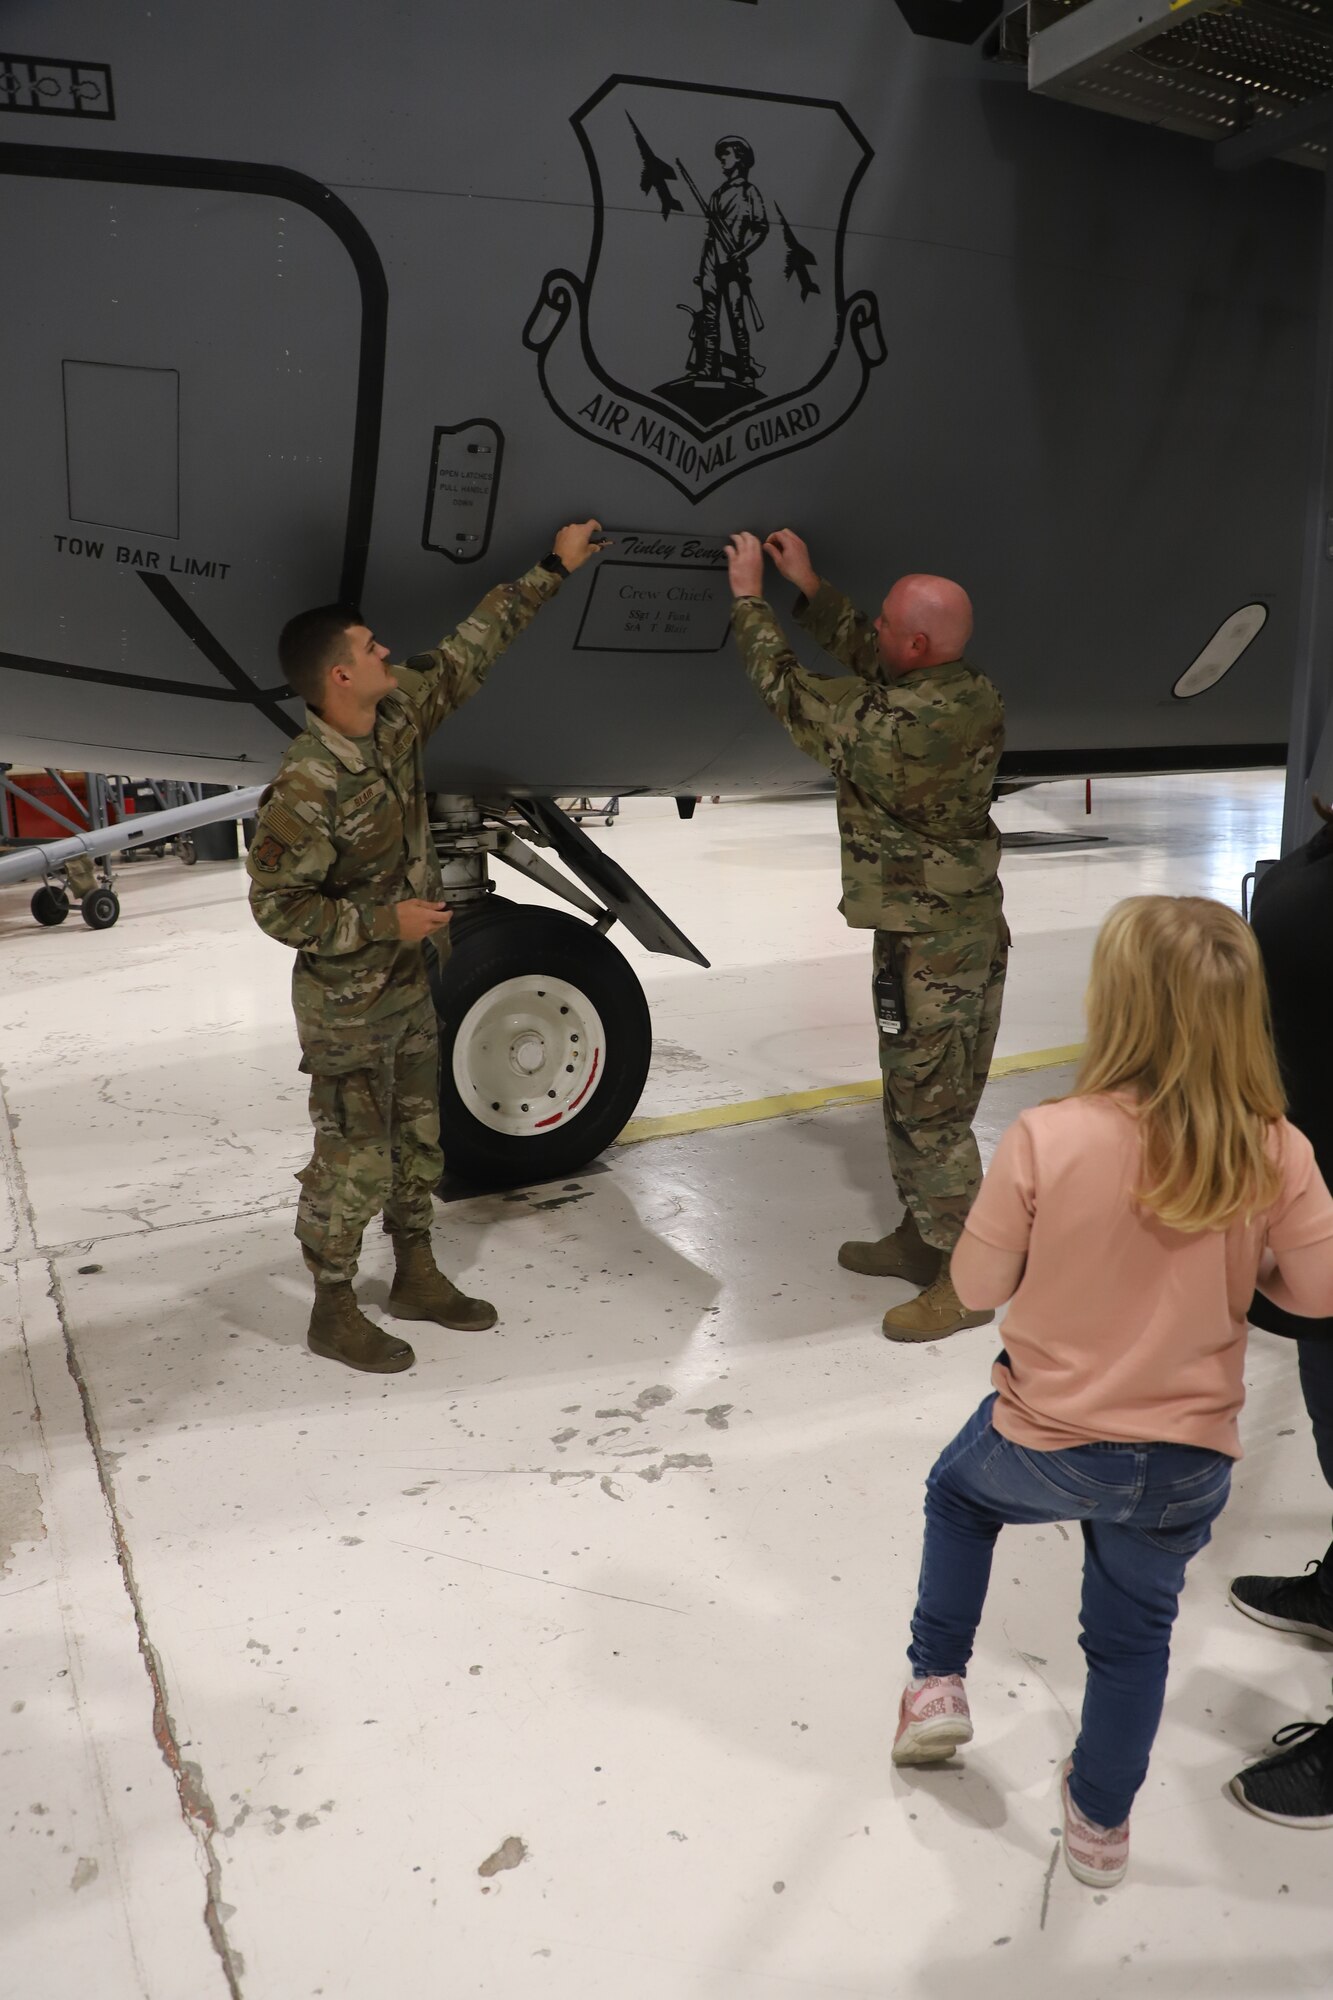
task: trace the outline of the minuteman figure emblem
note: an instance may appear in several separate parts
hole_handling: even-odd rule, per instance
[[[848,213],[872,151],[840,106],[828,102],[614,76],[572,118],[594,186],[593,236],[586,275],[549,271],[524,333],[553,412],[581,434],[650,465],[693,500],[769,457],[810,446],[846,421],[885,351],[873,294],[843,292],[843,253]]]
[[[750,331],[762,332],[764,323],[752,291],[749,274],[750,258],[770,233],[763,197],[748,177],[754,163],[753,151],[745,139],[734,135],[721,138],[714,149],[725,179],[705,204],[691,182],[691,189],[707,220],[706,236],[697,280],[702,304],[692,316],[693,334],[686,380],[693,392],[692,403],[702,393],[706,410],[708,392],[728,384],[744,393],[755,391],[756,375],[752,361]],[[724,356],[721,326],[725,318],[732,348]],[[676,385],[666,385],[662,392],[680,400]]]

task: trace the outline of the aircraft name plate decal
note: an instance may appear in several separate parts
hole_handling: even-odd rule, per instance
[[[573,649],[581,651],[711,653],[719,651],[729,636],[732,599],[727,576],[724,537],[615,528],[607,530],[614,546],[598,563]]]
[[[111,120],[115,117],[111,72],[106,64],[0,53],[0,111]]]
[[[454,426],[439,426],[435,429],[422,539],[423,547],[443,554],[459,564],[475,561],[488,550],[493,525],[504,442],[499,426],[489,420],[476,419]]]
[[[560,267],[548,273],[524,331],[549,405],[563,421],[587,439],[642,461],[694,502],[745,470],[825,438],[848,418],[886,353],[874,295],[844,293],[843,250],[852,199],[873,153],[840,104],[615,75],[572,118],[592,181],[594,221],[588,268],[582,277]]]

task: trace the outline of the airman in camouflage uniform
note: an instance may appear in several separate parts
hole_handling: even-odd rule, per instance
[[[767,704],[800,748],[830,769],[835,780],[842,853],[843,913],[850,926],[873,929],[875,992],[886,975],[901,1021],[900,1032],[879,1032],[885,1125],[892,1172],[906,1211],[900,1227],[878,1243],[844,1243],[838,1261],[862,1274],[903,1277],[925,1287],[917,1298],[886,1313],[883,1331],[894,1339],[934,1339],[992,1317],[966,1311],[953,1291],[947,1264],[982,1178],[972,1127],[996,1040],[1009,941],[998,877],[1000,838],[988,811],[1004,739],[1003,707],[996,689],[960,656],[971,629],[970,605],[959,587],[939,578],[908,577],[896,584],[873,623],[813,570],[801,538],[784,529],[764,544],[784,575],[799,586],[796,619],[847,671],[848,677],[823,678],[800,667],[762,594],[762,551],[753,536],[736,536],[732,548],[733,626],[747,670]]]
[[[285,628],[278,648],[288,682],[307,699],[306,723],[261,801],[247,862],[252,912],[266,934],[297,950],[291,990],[316,1142],[302,1173],[296,1232],[317,1288],[308,1338],[312,1351],[370,1372],[397,1372],[415,1360],[410,1346],[385,1334],[359,1311],[352,1288],[364,1227],[379,1211],[394,1242],[396,1273],[388,1304],[394,1315],[479,1331],[496,1323],[493,1306],[464,1296],[436,1269],[430,1246],[434,1191],[442,1172],[438,1100],[438,1037],[423,952],[449,952],[441,879],[429,828],[422,750],[425,739],[480,687],[491,665],[595,547],[596,522],[562,529],[552,553],[517,581],[494,588],[452,635],[396,669],[354,609],[332,606],[301,614]]]

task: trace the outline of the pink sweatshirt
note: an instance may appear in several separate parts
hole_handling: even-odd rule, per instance
[[[1127,1100],[1104,1095],[1059,1101],[1025,1112],[1006,1130],[955,1251],[954,1282],[966,1304],[995,1306],[1013,1293],[1003,1330],[1006,1353],[994,1366],[995,1428],[1016,1444],[1047,1451],[1098,1440],[1183,1442],[1240,1457],[1237,1417],[1243,1402],[1247,1311],[1264,1253],[1297,1253],[1281,1303],[1307,1314],[1333,1314],[1333,1204],[1306,1138],[1284,1119],[1275,1126],[1283,1186],[1271,1210],[1222,1231],[1188,1234],[1169,1228],[1136,1203],[1132,1193],[1141,1176],[1139,1129]]]

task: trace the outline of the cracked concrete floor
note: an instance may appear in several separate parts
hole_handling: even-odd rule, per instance
[[[253,953],[235,875],[165,867],[127,879],[126,919],[112,934],[27,932],[0,902],[7,1207],[0,1206],[0,1818],[0,1992],[37,2000],[390,1995],[742,2000],[847,1994],[1006,2000],[1067,1980],[1094,1999],[1326,1992],[1333,1974],[1326,1918],[1327,1845],[1242,1814],[1222,1788],[1282,1721],[1326,1712],[1329,1654],[1244,1622],[1223,1601],[1235,1570],[1295,1567],[1324,1544],[1328,1514],[1286,1345],[1255,1340],[1245,1462],[1216,1540],[1191,1572],[1158,1756],[1136,1814],[1132,1879],[1102,1901],[1052,1866],[1053,1778],[1077,1709],[1076,1546],[1055,1528],[1006,1537],[971,1682],[979,1736],[954,1770],[903,1778],[887,1762],[928,1461],[984,1390],[994,1334],[899,1350],[874,1337],[883,1291],[831,1265],[837,1237],[888,1221],[877,1113],[866,1105],[626,1149],[572,1186],[442,1207],[436,1235],[466,1279],[501,1304],[502,1326],[486,1338],[422,1332],[415,1371],[383,1382],[315,1364],[302,1348],[306,1289],[291,1237],[290,1174],[306,1143],[274,966]],[[835,1031],[848,956],[822,915],[828,879],[771,864],[768,892],[802,923],[800,951],[766,968],[746,936],[718,974],[749,994],[707,1022],[673,967],[653,998],[671,1069],[651,1109],[751,1095],[773,1056],[755,992],[793,991],[837,1067],[868,1074]],[[1063,1042],[1099,907],[1159,872],[1225,877],[1237,852],[1262,850],[1274,799],[1251,779],[1249,825],[1218,786],[1212,837],[1124,839],[1117,857],[1016,857],[1009,892],[1021,940],[1059,936],[1019,990],[1016,1024]],[[705,830],[721,898],[754,860],[750,819],[722,808]],[[998,1081],[982,1110],[986,1148],[1021,1104],[1060,1087],[1051,1073]],[[387,1298],[385,1244],[371,1233],[363,1288],[373,1311]],[[859,1035],[860,966],[846,1013]]]

